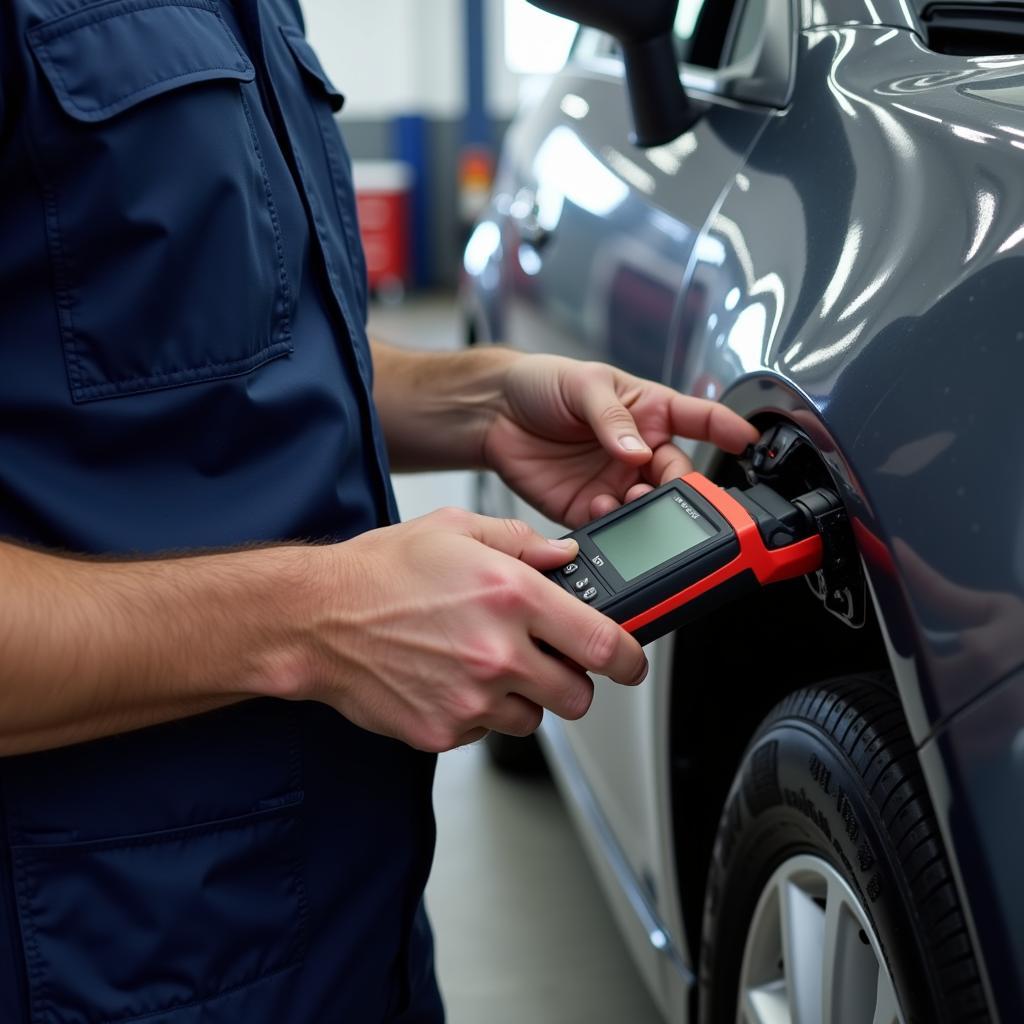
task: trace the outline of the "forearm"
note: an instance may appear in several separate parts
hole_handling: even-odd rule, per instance
[[[106,562],[64,558],[0,543],[0,756],[61,746],[182,717],[261,695],[292,696],[301,684],[303,671],[302,609],[304,548],[290,547],[152,561]]]
[[[483,438],[496,413],[503,407],[503,381],[506,370],[521,354],[496,346],[450,353],[424,353],[401,349],[375,340],[372,345],[375,368],[374,398],[383,427],[393,468],[397,471],[483,467]]]

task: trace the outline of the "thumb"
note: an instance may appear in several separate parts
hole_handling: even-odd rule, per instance
[[[479,542],[541,570],[547,570],[564,565],[577,555],[579,549],[576,540],[548,540],[521,520],[509,518],[496,518],[473,514],[467,518],[465,532]]]
[[[644,441],[630,412],[622,402],[610,381],[603,380],[591,383],[584,390],[581,397],[581,408],[583,417],[605,450],[614,458],[635,465],[643,464],[650,460],[652,452],[648,444]]]

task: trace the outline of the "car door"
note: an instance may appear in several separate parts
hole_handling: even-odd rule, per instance
[[[663,379],[672,325],[703,304],[687,287],[691,262],[726,258],[721,242],[702,239],[701,232],[766,123],[787,98],[797,24],[789,0],[739,0],[737,8],[683,2],[676,24],[680,53],[714,66],[681,65],[681,73],[700,115],[691,129],[669,144],[643,151],[630,143],[631,120],[622,64],[608,37],[584,30],[566,68],[532,112],[518,121],[508,141],[496,199],[506,207],[502,244],[504,256],[501,308],[504,339],[517,348],[607,361],[646,378]],[[668,698],[656,644],[651,650],[652,682],[636,691],[600,679],[593,709],[583,721],[569,725],[550,719],[545,728],[558,731],[578,763],[635,877],[646,881],[649,894],[672,925],[672,893],[659,898],[654,880],[673,876],[664,800],[667,751],[658,747]],[[559,529],[507,492],[490,505],[525,519],[549,534]]]

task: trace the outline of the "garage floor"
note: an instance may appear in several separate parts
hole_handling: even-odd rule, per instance
[[[439,975],[452,1024],[662,1024],[617,933],[558,793],[549,781],[506,779],[489,767],[483,747],[473,746],[440,757],[436,790],[438,833],[437,857],[427,896],[437,935]],[[371,314],[371,333],[397,344],[436,349],[452,348],[461,341],[456,307],[449,298],[408,302],[399,308],[377,308]],[[409,518],[447,504],[470,505],[470,474],[440,473],[395,478],[402,517]]]

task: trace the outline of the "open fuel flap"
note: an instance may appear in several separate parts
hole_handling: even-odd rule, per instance
[[[800,505],[814,521],[822,539],[824,554],[822,568],[805,577],[811,590],[828,611],[852,628],[864,626],[866,610],[866,587],[859,555],[845,507],[838,498],[834,482],[813,444],[802,431],[788,423],[779,423],[766,430],[759,441],[738,462],[749,485],[766,484],[786,499]]]

